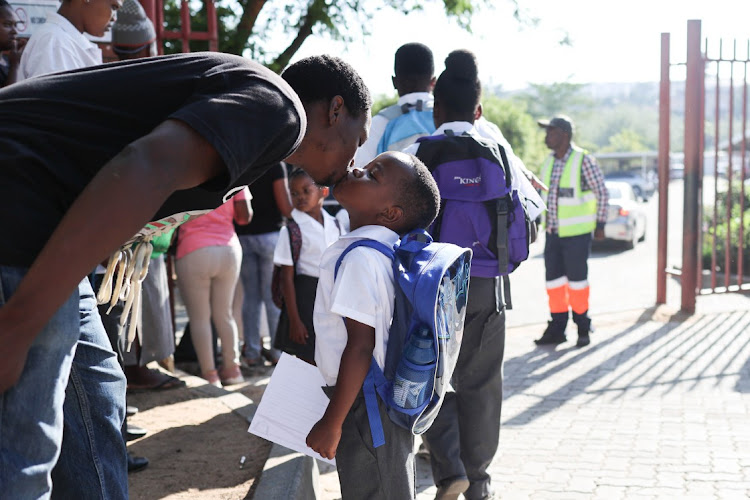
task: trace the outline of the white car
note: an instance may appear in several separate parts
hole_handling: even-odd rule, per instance
[[[637,242],[645,240],[646,230],[646,214],[641,208],[630,184],[625,182],[605,181],[609,194],[608,218],[604,229],[605,239],[623,241],[629,249],[635,248]]]

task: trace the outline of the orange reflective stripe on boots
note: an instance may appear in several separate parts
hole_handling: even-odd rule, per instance
[[[546,283],[549,302],[550,313],[568,313],[569,305],[569,289],[568,282],[566,277],[562,277],[554,280],[548,281]]]
[[[571,308],[575,314],[583,314],[587,312],[589,308],[589,292],[590,290],[588,281],[579,281],[577,282],[571,282],[568,284],[569,288],[569,299]]]

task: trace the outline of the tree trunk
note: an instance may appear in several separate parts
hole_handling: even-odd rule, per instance
[[[293,56],[299,49],[303,43],[312,33],[313,27],[327,16],[327,8],[325,0],[312,0],[308,8],[307,12],[302,20],[297,34],[291,43],[269,66],[273,70],[279,73],[286,67]]]
[[[234,35],[231,37],[232,41],[225,49],[227,52],[239,55],[241,55],[244,50],[247,46],[247,42],[253,30],[259,14],[267,0],[248,0],[243,3],[243,13],[237,26]]]

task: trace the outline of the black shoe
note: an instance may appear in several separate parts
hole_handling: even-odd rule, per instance
[[[149,460],[144,457],[135,456],[128,451],[127,456],[128,473],[140,471],[146,468],[149,464]]]
[[[545,333],[541,338],[534,340],[536,345],[555,345],[563,343],[567,341],[566,335],[548,335]]]
[[[568,312],[564,313],[552,313],[552,319],[548,321],[548,325],[541,338],[535,340],[534,342],[538,345],[554,345],[562,343],[566,341],[565,331],[568,321]]]
[[[127,407],[126,405],[126,416],[129,417],[135,415],[137,412],[138,414],[139,409],[136,407],[128,405]]]
[[[125,434],[126,442],[134,440],[145,436],[148,432],[147,430],[134,425],[127,422],[126,426],[126,430]]]
[[[586,346],[590,344],[590,333],[593,333],[594,329],[591,325],[591,319],[587,316],[587,312],[582,314],[576,314],[574,311],[573,316],[573,321],[577,324],[578,328],[578,339],[576,345],[578,347],[582,347]]]

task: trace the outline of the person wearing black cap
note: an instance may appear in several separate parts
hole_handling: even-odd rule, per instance
[[[550,189],[546,194],[547,213],[545,219],[546,236],[544,253],[546,274],[546,286],[552,318],[541,338],[534,341],[538,345],[555,345],[566,341],[565,331],[568,321],[570,308],[578,330],[577,346],[582,347],[590,344],[591,320],[588,314],[589,304],[589,289],[587,264],[592,238],[599,240],[604,238],[604,228],[607,218],[608,196],[603,175],[592,156],[571,142],[575,127],[568,116],[560,115],[548,120],[539,120],[538,125],[546,130],[545,143],[552,152],[543,163],[541,170],[542,180]]]

